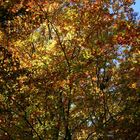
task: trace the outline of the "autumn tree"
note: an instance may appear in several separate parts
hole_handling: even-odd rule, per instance
[[[130,0],[98,0],[94,1],[84,0],[68,0],[64,1],[58,0],[53,1],[37,0],[27,1],[23,0],[17,1],[9,0],[5,2],[1,2],[0,15],[1,18],[0,23],[0,52],[2,57],[0,57],[0,84],[1,88],[0,99],[0,112],[2,117],[0,119],[0,139],[37,139],[64,140],[119,139],[139,139],[140,124],[139,121],[140,109],[139,89],[140,81],[138,77],[140,73],[139,64],[139,41],[140,36],[139,31],[139,24],[131,7],[134,1]]]

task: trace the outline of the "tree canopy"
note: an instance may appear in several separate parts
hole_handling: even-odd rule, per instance
[[[140,47],[140,24],[134,11],[131,6],[136,1],[132,0],[8,0],[0,2],[0,140],[7,140],[75,140],[136,140],[140,140]]]

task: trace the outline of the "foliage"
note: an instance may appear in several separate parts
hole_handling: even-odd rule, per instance
[[[40,0],[9,0],[0,2],[0,139],[19,140],[33,139],[46,140],[98,140],[119,139],[123,140],[128,139],[140,139],[140,77],[140,57],[140,31],[139,24],[131,7],[134,1],[130,0],[115,0],[117,1],[101,0],[92,1],[86,0],[67,0],[63,1],[59,0],[50,1]]]

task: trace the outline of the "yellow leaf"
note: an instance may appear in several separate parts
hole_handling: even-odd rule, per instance
[[[131,85],[131,89],[132,88],[136,89],[136,83],[134,83]]]

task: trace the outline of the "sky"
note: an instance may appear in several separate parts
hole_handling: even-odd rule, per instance
[[[140,16],[140,0],[135,0],[136,2],[136,4],[132,6],[135,12],[138,12]]]

